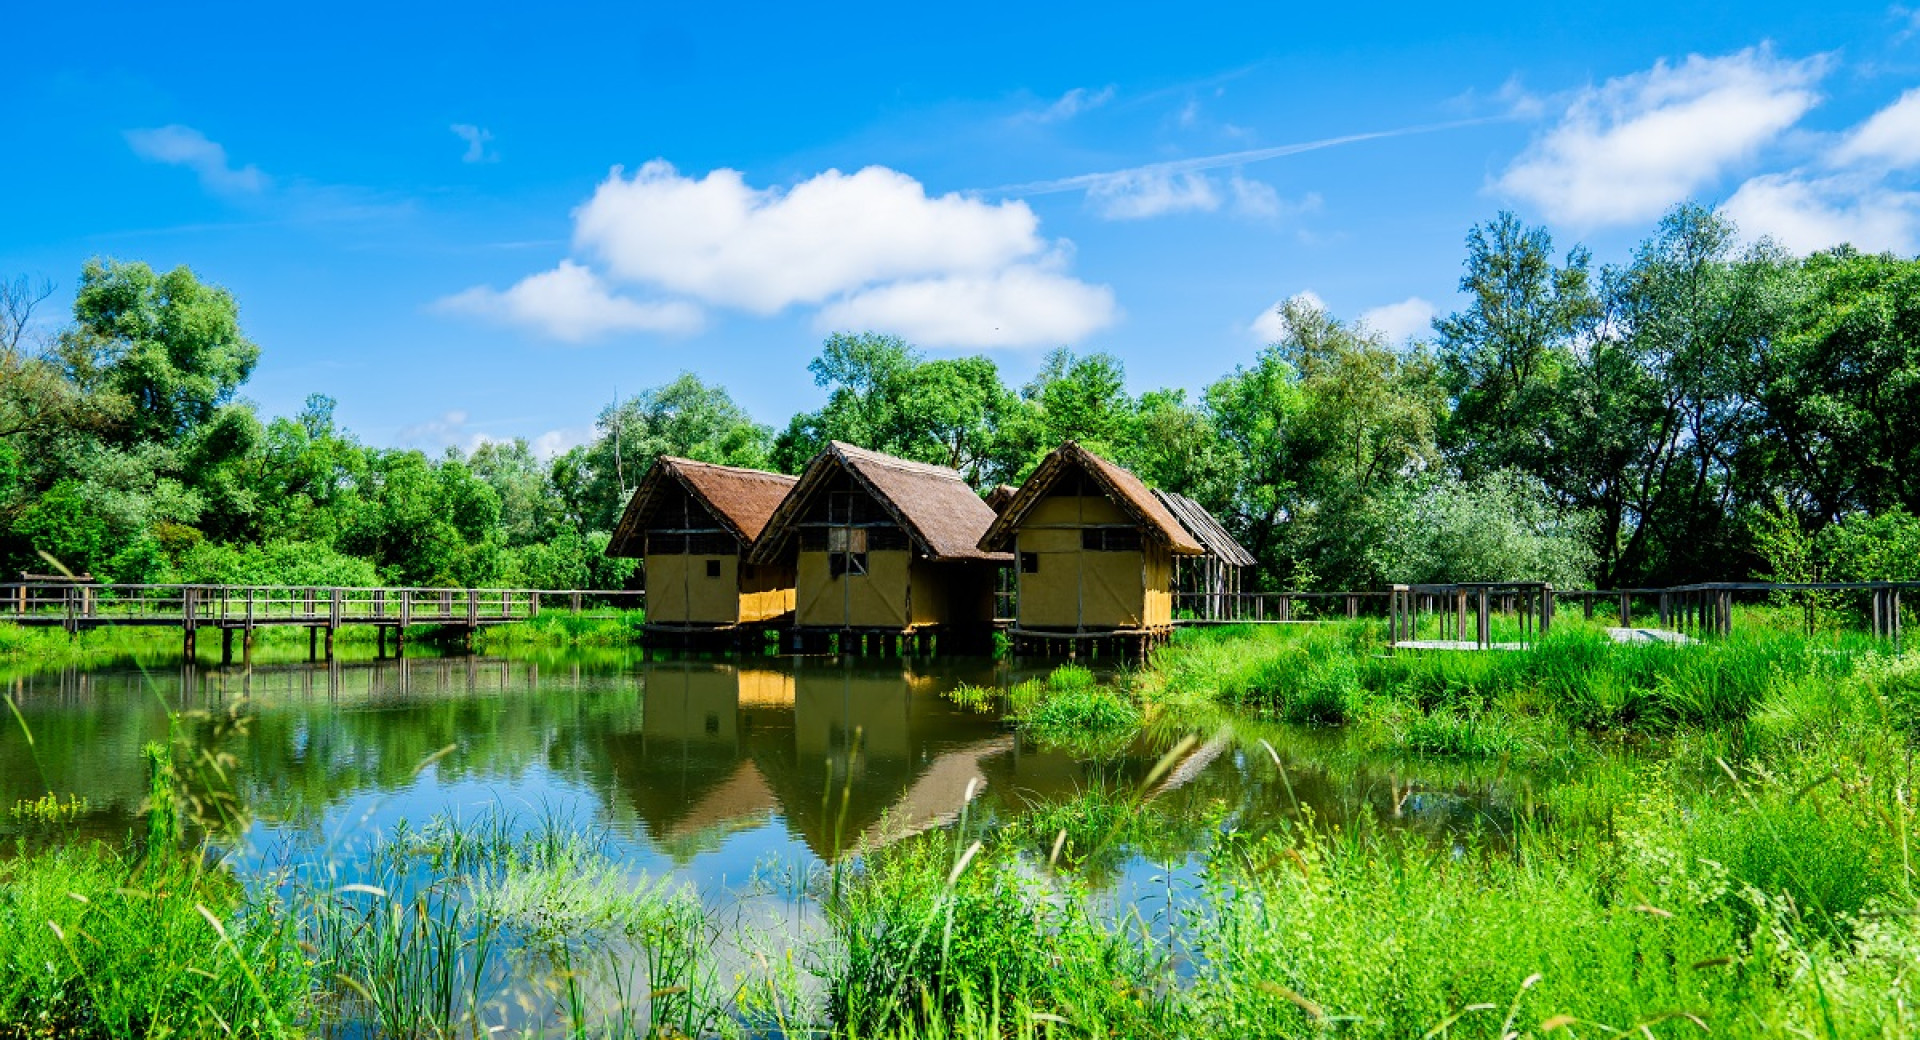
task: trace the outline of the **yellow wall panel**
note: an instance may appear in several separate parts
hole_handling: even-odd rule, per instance
[[[1120,507],[1103,496],[1049,496],[1036,504],[1023,520],[1021,526],[1023,531],[1030,527],[1061,524],[1099,525],[1104,524],[1130,524],[1134,522]]]

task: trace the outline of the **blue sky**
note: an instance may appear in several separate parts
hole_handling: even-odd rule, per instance
[[[826,331],[867,328],[900,333],[936,355],[987,351],[1017,384],[1052,345],[1119,355],[1134,387],[1201,386],[1252,357],[1273,304],[1303,291],[1400,339],[1454,306],[1465,232],[1505,207],[1617,263],[1677,200],[1723,205],[1748,231],[1802,252],[1844,240],[1910,255],[1920,249],[1920,12],[1879,3],[1667,4],[1586,5],[877,5],[533,6],[38,5],[9,15],[8,71],[0,80],[11,148],[0,170],[0,273],[51,277],[64,298],[90,255],[182,264],[233,290],[264,357],[246,393],[270,413],[290,413],[310,391],[336,396],[342,421],[371,442],[427,448],[523,435],[550,449],[586,438],[599,406],[688,369],[728,387],[760,420],[776,424],[821,399],[804,369]]]

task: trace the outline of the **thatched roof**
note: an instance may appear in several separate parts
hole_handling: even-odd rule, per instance
[[[671,498],[670,490],[678,486],[709,512],[718,524],[749,548],[759,539],[773,513],[798,480],[794,477],[745,468],[712,464],[664,455],[659,456],[632,495],[606,550],[608,556],[640,556],[644,550],[643,534],[654,511]]]
[[[985,497],[986,502],[998,515],[1012,501],[1018,490],[1014,485],[1000,484],[991,489]]]
[[[1253,566],[1256,562],[1249,552],[1231,536],[1209,511],[1193,500],[1178,494],[1155,489],[1153,493],[1211,555],[1230,565],[1240,567]]]
[[[993,509],[980,499],[956,470],[902,459],[835,441],[809,462],[798,483],[771,516],[751,558],[758,562],[772,562],[792,534],[794,526],[836,474],[845,473],[889,513],[928,558],[938,561],[1010,561],[1008,554],[981,550],[978,541],[995,519]]]
[[[981,549],[1001,549],[1008,545],[1029,511],[1044,498],[1057,481],[1079,469],[1101,486],[1108,498],[1140,524],[1147,533],[1180,555],[1205,555],[1207,550],[1195,540],[1183,525],[1136,475],[1070,441],[1049,454],[1020,488],[1011,502],[1002,510],[979,542]]]

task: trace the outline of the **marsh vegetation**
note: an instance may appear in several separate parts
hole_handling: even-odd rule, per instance
[[[1115,672],[1073,666],[1022,673],[985,662],[901,703],[931,731],[890,733],[872,698],[893,679],[835,668],[790,672],[796,716],[778,716],[768,675],[743,682],[730,665],[601,661],[602,684],[536,696],[527,745],[383,736],[400,718],[334,721],[261,685],[260,703],[197,704],[176,690],[136,768],[147,788],[116,834],[98,820],[109,793],[57,790],[9,813],[0,914],[0,1035],[308,1035],[1383,1036],[1899,1036],[1913,1033],[1920,912],[1913,871],[1912,745],[1920,707],[1920,658],[1847,635],[1806,636],[1758,611],[1730,638],[1694,646],[1619,646],[1572,622],[1526,653],[1384,654],[1377,622],[1188,632],[1142,667]],[[652,756],[610,762],[632,792],[702,769],[717,778],[640,813],[641,845],[603,801],[473,798],[489,768],[604,771],[589,747],[619,747],[629,726]],[[745,762],[777,795],[766,807],[692,830],[674,807],[740,785]],[[297,731],[387,777],[332,790],[278,740]],[[59,741],[63,716],[22,689],[11,713],[15,748],[34,726]],[[469,715],[457,682],[428,689],[426,662],[404,712]],[[856,706],[816,746],[804,735],[822,695]],[[71,785],[76,772],[48,747],[24,790]],[[926,819],[905,819],[949,774],[967,784]],[[969,761],[991,785],[932,769],[886,762]],[[712,704],[741,711],[741,733],[712,732]],[[555,721],[598,711],[602,729]],[[296,800],[270,796],[289,782],[310,788]],[[393,806],[352,791],[395,791]]]

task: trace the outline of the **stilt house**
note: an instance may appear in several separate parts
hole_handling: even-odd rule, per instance
[[[606,551],[609,556],[643,558],[645,570],[647,623],[650,628],[719,629],[780,619],[794,611],[794,567],[791,555],[752,562],[746,558],[797,478],[788,476],[661,455],[634,492]]]
[[[985,630],[991,625],[996,571],[1012,559],[1005,554],[979,548],[979,542],[995,515],[954,470],[901,459],[834,441],[810,463],[768,523],[750,558],[768,563],[797,553],[795,625],[802,629],[902,633],[929,630]]]
[[[1192,499],[1154,488],[1155,496],[1206,551],[1202,557],[1176,557],[1174,564],[1175,612],[1189,611],[1197,618],[1222,618],[1232,615],[1240,592],[1243,572],[1256,564],[1252,555],[1233,538],[1209,511]]]
[[[1206,551],[1154,493],[1132,473],[1070,441],[1047,456],[999,514],[978,545],[984,550],[1011,550],[1018,556],[1015,634],[1041,637],[1086,635],[1153,636],[1170,631],[1173,620],[1174,557],[1202,557]]]

